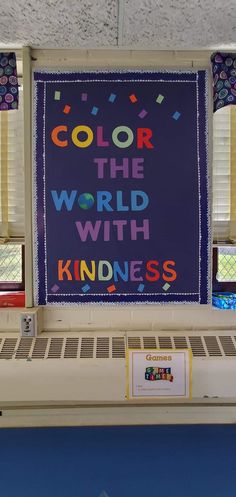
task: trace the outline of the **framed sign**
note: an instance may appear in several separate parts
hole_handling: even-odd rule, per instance
[[[119,71],[83,73],[38,72],[34,74],[35,104],[34,127],[34,217],[35,305],[89,303],[209,303],[209,232],[207,142],[207,71],[135,72]]]
[[[192,366],[192,354],[190,349],[177,350],[167,349],[161,349],[139,350],[128,349],[127,354],[127,396],[129,399],[146,398],[154,398],[158,397],[163,398],[191,398]]]

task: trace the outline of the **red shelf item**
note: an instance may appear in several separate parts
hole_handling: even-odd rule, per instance
[[[0,292],[0,308],[4,307],[25,307],[25,292],[23,291],[15,291],[13,292]]]

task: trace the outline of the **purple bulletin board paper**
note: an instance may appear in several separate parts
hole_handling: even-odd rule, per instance
[[[50,72],[42,71],[34,73],[34,283],[35,305],[72,304],[186,303],[208,304],[210,296],[210,229],[208,199],[208,164],[207,71],[145,71]]]

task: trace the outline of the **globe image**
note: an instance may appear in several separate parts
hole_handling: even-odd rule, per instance
[[[86,210],[91,208],[94,204],[94,198],[92,194],[88,193],[84,193],[80,195],[78,199],[78,203],[81,209],[82,209]]]

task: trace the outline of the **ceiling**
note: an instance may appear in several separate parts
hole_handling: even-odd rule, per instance
[[[197,49],[236,49],[236,0],[230,0],[157,0],[7,0],[4,5],[0,23],[0,46],[17,47],[28,45],[34,48],[113,48],[182,50]]]

